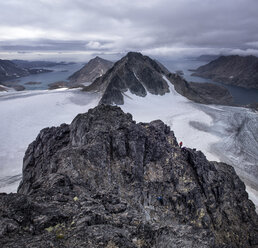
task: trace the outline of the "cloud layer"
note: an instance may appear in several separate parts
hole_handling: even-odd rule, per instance
[[[206,53],[249,53],[258,55],[258,21],[257,14],[258,4],[257,0],[172,0],[104,0],[87,1],[83,0],[9,0],[0,2],[0,54],[20,52],[45,54],[44,53],[72,53],[77,54],[81,52],[87,54],[120,54],[132,50],[141,51],[151,55],[160,56],[168,56],[192,55]]]

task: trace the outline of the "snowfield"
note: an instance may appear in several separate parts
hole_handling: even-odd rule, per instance
[[[174,131],[178,141],[182,141],[184,146],[195,148],[202,151],[209,160],[220,161],[226,162],[233,165],[239,175],[248,186],[249,197],[258,207],[258,139],[257,135],[258,131],[258,114],[244,108],[197,104],[190,101],[176,92],[170,82],[170,92],[162,96],[153,95],[148,93],[146,97],[139,97],[132,94],[128,91],[124,93],[124,105],[120,106],[125,112],[130,112],[137,122],[148,122],[157,119],[161,119]],[[78,90],[64,90],[45,91],[7,92],[0,93],[0,166],[0,192],[16,192],[17,187],[21,178],[22,166],[22,160],[27,146],[34,140],[41,129],[46,127],[57,126],[64,122],[69,124],[78,113],[87,112],[88,109],[97,105],[100,98],[99,94],[81,92]]]
[[[120,107],[125,111],[131,113],[137,122],[148,122],[158,118],[162,120],[173,129],[178,141],[182,141],[184,146],[201,150],[206,156],[208,160],[221,162],[225,162],[234,166],[235,170],[248,187],[249,198],[254,202],[258,211],[258,114],[246,108],[212,105],[197,104],[189,100],[177,93],[172,85],[168,82],[170,86],[170,93],[160,96],[149,94],[145,97],[138,97],[128,92],[125,93],[125,104]]]
[[[16,192],[21,177],[23,157],[28,146],[36,137],[41,129],[46,127],[57,126],[63,123],[70,123],[78,113],[87,112],[88,109],[94,107],[98,104],[99,98],[98,94],[82,93],[78,90],[73,90],[59,89],[52,91],[45,90],[37,91],[11,92],[0,93],[0,163],[0,192]]]

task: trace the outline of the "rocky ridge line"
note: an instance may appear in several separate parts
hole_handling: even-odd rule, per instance
[[[201,152],[186,148],[180,150],[173,132],[160,120],[149,123],[135,123],[130,114],[126,114],[118,107],[100,105],[84,114],[78,115],[70,125],[63,124],[59,127],[55,127],[43,129],[34,142],[29,145],[24,158],[23,171],[23,179],[16,194],[0,194],[0,247],[7,247],[135,247],[199,247],[258,247],[258,223],[254,205],[248,198],[244,184],[239,178],[232,167],[223,163],[209,162]]]
[[[212,104],[233,105],[233,99],[229,92],[223,87],[211,84],[189,83],[177,74],[170,73],[162,64],[146,56],[144,56],[140,53],[130,52],[120,60],[102,76],[96,79],[91,85],[84,87],[84,91],[96,91],[102,93],[102,97],[99,103],[102,104],[113,104],[120,105],[124,104],[124,98],[127,91],[137,96],[144,97],[148,94],[163,95],[170,92],[169,87],[169,83],[164,79],[164,75],[175,88],[176,91],[189,99],[199,103]]]

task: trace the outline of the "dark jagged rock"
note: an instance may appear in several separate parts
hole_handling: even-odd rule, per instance
[[[159,95],[163,95],[169,92],[169,86],[167,82],[164,78],[165,75],[174,86],[176,91],[189,99],[199,103],[212,104],[232,105],[233,99],[229,92],[225,88],[211,84],[207,84],[189,83],[177,74],[172,74],[160,63],[151,59],[147,56],[143,56],[141,53],[130,52],[120,60],[109,70],[102,77],[98,78],[90,85],[84,88],[85,91],[97,91],[102,92],[103,95],[100,101],[100,104],[115,104],[122,105],[124,102],[124,93],[129,90],[133,94],[138,96],[145,97],[147,93]]]
[[[195,71],[192,75],[212,79],[212,80],[224,83],[247,88],[253,88],[258,89],[258,58],[254,56],[244,56],[246,57],[235,55],[230,56],[222,56],[211,62],[206,65],[199,67]]]
[[[253,204],[248,198],[244,184],[239,178],[232,167],[223,163],[209,162],[201,152],[186,148],[180,150],[173,132],[160,120],[149,123],[135,123],[130,114],[124,114],[120,108],[100,105],[84,114],[78,115],[70,125],[43,129],[34,142],[29,145],[24,158],[23,171],[23,178],[17,194],[0,194],[0,247],[93,247],[135,247],[183,247],[258,247],[257,217]],[[162,196],[162,201],[156,199]]]
[[[147,92],[158,95],[162,95],[170,91],[167,83],[163,78],[165,72],[158,63],[148,57],[136,52],[129,52],[127,55],[117,62],[115,64],[106,74],[101,77],[96,79],[92,84],[83,90],[90,91],[99,91],[104,93],[100,101],[100,104],[120,104],[124,104],[123,93],[128,90],[132,93],[138,96],[146,96]]]
[[[195,102],[205,104],[209,104],[230,105],[234,105],[234,101],[232,96],[226,88],[214,84],[208,83],[204,83],[188,82],[181,77],[180,75],[169,73],[167,76],[173,84],[175,88],[175,89],[178,93]]]
[[[92,59],[82,68],[78,71],[71,75],[68,79],[73,82],[75,83],[79,83],[92,82],[97,78],[101,76],[106,73],[106,71],[112,67],[114,63],[110,61],[103,59],[97,56],[93,59]]]

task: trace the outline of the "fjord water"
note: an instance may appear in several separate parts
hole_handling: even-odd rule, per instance
[[[20,85],[24,86],[26,90],[44,90],[49,88],[48,84],[53,83],[59,81],[66,81],[68,77],[81,68],[84,64],[85,63],[70,63],[72,64],[63,65],[59,65],[51,67],[44,67],[44,69],[48,69],[53,71],[52,72],[37,74],[31,75],[24,77],[19,78],[16,80],[10,80],[10,82],[16,82]],[[25,84],[29,82],[38,82],[41,84],[33,84],[31,85]]]
[[[176,60],[159,60],[163,65],[172,72],[180,70],[184,73],[183,77],[190,82],[211,83],[223,86],[228,89],[232,96],[235,104],[244,105],[258,102],[258,90],[254,89],[247,89],[240,87],[229,85],[224,84],[219,82],[212,81],[212,80],[199,77],[191,76],[193,72],[188,69],[196,69],[202,65],[207,64],[207,62],[194,59],[178,59]],[[63,65],[59,65],[52,67],[45,67],[44,69],[54,70],[52,72],[33,75],[28,76],[17,79],[18,84],[23,85],[26,90],[43,90],[48,89],[48,84],[53,83],[59,81],[66,81],[68,77],[78,70],[82,68],[85,63],[75,63],[71,64]],[[35,84],[31,85],[25,84],[29,82],[40,82],[40,84]],[[10,80],[10,82],[14,82],[15,80]]]
[[[156,119],[160,119],[167,123],[175,133],[178,140],[182,140],[185,146],[198,149],[204,152],[208,159],[227,162],[234,165],[238,169],[239,173],[253,192],[249,197],[258,205],[257,167],[253,160],[257,160],[257,140],[256,138],[258,118],[257,113],[245,108],[222,106],[197,104],[192,102],[175,92],[171,84],[170,87],[170,93],[162,96],[158,96],[149,94],[145,97],[138,97],[126,91],[125,104],[121,106],[124,111],[132,113],[136,121],[151,121]],[[15,192],[21,178],[22,164],[22,159],[28,144],[32,142],[42,128],[60,125],[63,122],[70,123],[75,116],[79,113],[87,112],[88,109],[97,105],[100,99],[100,94],[82,92],[78,89],[67,90],[63,89],[53,90],[54,91],[43,90],[16,92],[4,92],[0,94],[0,114],[1,118],[0,125],[0,192]],[[250,185],[255,185],[251,189]],[[223,154],[224,157],[219,156]]]
[[[162,64],[168,69],[172,72],[176,72],[177,70],[181,70],[184,74],[183,76],[187,81],[192,82],[207,83],[211,83],[219,85],[224,87],[228,89],[228,90],[232,96],[235,104],[243,105],[255,103],[258,103],[258,90],[256,89],[247,89],[240,87],[225,84],[208,79],[203,78],[190,75],[194,72],[188,70],[191,69],[197,69],[198,67],[208,63],[208,62],[191,59],[179,59],[177,60],[173,60],[161,61]]]

